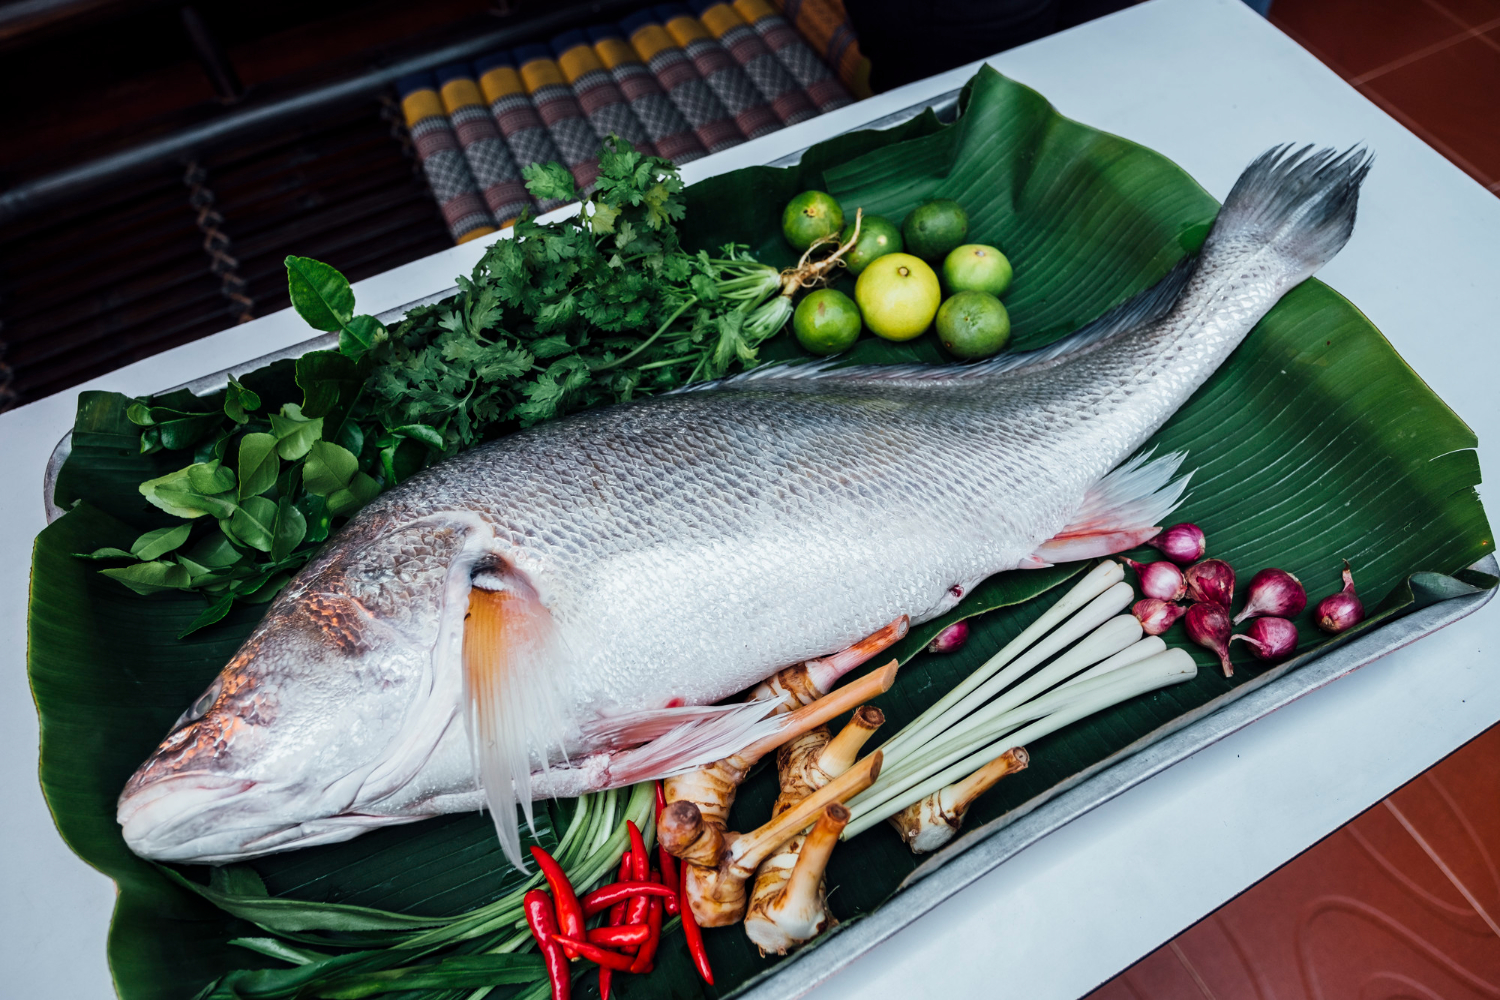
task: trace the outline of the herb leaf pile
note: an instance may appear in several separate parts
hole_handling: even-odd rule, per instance
[[[286,259],[293,308],[315,329],[338,334],[338,349],[309,352],[294,365],[299,398],[267,400],[232,377],[223,393],[203,399],[182,391],[131,405],[127,415],[141,430],[142,452],[183,452],[182,467],[138,487],[146,501],[184,523],[145,533],[127,550],[111,548],[79,555],[116,564],[100,571],[141,594],[184,589],[205,594],[209,604],[183,635],[221,619],[236,602],[268,601],[341,522],[380,493],[436,461],[495,436],[583,409],[664,391],[757,364],[757,347],[781,329],[792,310],[781,273],[731,244],[717,257],[682,250],[675,225],[684,217],[683,184],[674,165],[612,138],[601,152],[598,188],[573,217],[543,224],[523,217],[510,239],[495,241],[451,298],[415,309],[389,330],[373,316],[356,314],[354,293],[345,277],[327,264],[297,256]],[[528,186],[537,199],[579,200],[569,171],[553,162],[526,168]]]

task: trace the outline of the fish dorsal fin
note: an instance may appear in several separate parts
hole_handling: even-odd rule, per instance
[[[542,768],[547,766],[547,752],[565,731],[567,715],[558,683],[563,674],[560,642],[550,614],[526,581],[513,577],[487,576],[485,582],[495,587],[475,585],[470,592],[463,646],[466,719],[476,768],[504,853],[513,864],[525,871],[516,822],[516,804],[520,804],[527,823],[534,833],[530,776],[534,750],[540,755]]]
[[[1185,456],[1182,452],[1170,453],[1154,461],[1148,452],[1129,459],[1106,475],[1089,490],[1069,523],[1056,535],[1041,544],[1025,564],[1026,568],[1041,568],[1052,564],[1107,556],[1136,547],[1159,532],[1161,522],[1178,506],[1192,474],[1173,479]]]
[[[1173,307],[1194,270],[1196,255],[1184,258],[1156,284],[1121,303],[1078,330],[1045,347],[1029,351],[1005,353],[989,360],[967,365],[841,365],[837,359],[797,364],[767,365],[723,379],[674,390],[680,392],[743,387],[752,383],[808,379],[905,382],[959,381],[1030,368],[1080,352],[1130,330],[1163,318]]]

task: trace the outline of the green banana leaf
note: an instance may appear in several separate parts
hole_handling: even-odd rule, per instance
[[[1372,616],[1365,629],[1429,601],[1494,583],[1462,570],[1493,550],[1492,535],[1474,489],[1479,477],[1474,434],[1419,380],[1357,308],[1319,282],[1308,281],[1288,295],[1150,445],[1161,451],[1184,450],[1195,477],[1179,516],[1205,526],[1213,554],[1234,564],[1243,581],[1271,564],[1298,574],[1314,599],[1338,589],[1342,559],[1349,559]],[[61,834],[80,856],[121,886],[108,949],[117,987],[125,998],[188,998],[231,968],[287,968],[286,963],[229,942],[263,934],[126,850],[114,821],[114,800],[125,780],[246,636],[261,608],[237,608],[223,622],[181,640],[174,638],[204,607],[200,598],[175,593],[139,598],[71,554],[127,544],[142,531],[166,524],[134,488],[161,471],[140,454],[118,395],[83,394],[72,454],[59,481],[58,501],[70,511],[41,534],[34,553],[29,666],[42,724],[42,783]],[[891,131],[853,133],[818,145],[791,169],[749,168],[692,186],[684,241],[701,249],[746,242],[762,260],[785,265],[794,257],[779,236],[780,207],[798,191],[813,187],[896,221],[929,197],[956,198],[971,214],[970,240],[1000,246],[1015,264],[1016,281],[1006,297],[1018,348],[1047,344],[1152,283],[1201,243],[1218,206],[1189,176],[1151,150],[1060,117],[1040,95],[985,68],[966,88],[957,122],[945,126],[929,113]],[[428,917],[459,912],[494,900],[516,886],[486,817],[475,813],[380,830],[348,842],[264,859],[250,865],[272,898],[379,908]],[[1187,645],[1178,628],[1165,638],[1192,651],[1201,667],[1197,679],[1106,711],[1031,745],[1032,767],[1003,781],[971,812],[970,828],[1005,817],[1139,742],[1212,709],[1268,673],[1235,646],[1236,676],[1224,678],[1210,654]],[[919,628],[896,650],[905,665],[894,689],[879,700],[893,733],[1043,611],[1052,589],[1082,566],[994,577],[942,619]],[[722,996],[777,965],[777,958],[760,956],[737,927],[704,932],[718,986],[698,982],[679,934],[667,937],[651,977],[616,976],[614,989],[626,996]],[[883,904],[920,861],[882,827],[840,847],[829,866],[831,908],[845,924]],[[898,346],[867,338],[849,356],[867,363],[945,360],[929,337]],[[745,783],[731,819],[739,830],[764,822],[777,789],[765,768]],[[920,651],[943,624],[976,615],[970,644],[945,658]],[[283,364],[244,378],[271,405],[299,398]],[[1304,613],[1298,659],[1275,669],[1285,672],[1328,644]],[[424,973],[423,983],[469,982],[482,960]],[[554,843],[568,803],[539,813],[541,841]],[[766,347],[769,359],[802,356],[785,334]],[[364,996],[387,982],[377,969],[349,987]],[[208,883],[204,870],[183,868],[193,882]],[[594,996],[587,975],[574,988]]]

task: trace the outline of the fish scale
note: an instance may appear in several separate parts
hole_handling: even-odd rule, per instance
[[[905,614],[914,624],[944,613],[984,578],[1002,571],[1106,554],[1139,544],[1178,500],[1184,482],[1168,483],[1182,456],[1125,461],[1192,395],[1282,295],[1332,257],[1349,237],[1365,156],[1279,150],[1257,159],[1236,184],[1197,261],[1185,261],[1157,286],[1053,347],[963,367],[830,368],[826,365],[765,369],[705,387],[596,410],[509,435],[434,466],[372,501],[284,591],[224,674],[224,692],[254,691],[277,711],[243,740],[257,751],[216,753],[192,733],[221,731],[243,704],[226,693],[182,726],[130,781],[119,806],[126,839],[137,852],[165,860],[228,860],[350,837],[368,827],[486,804],[494,810],[503,846],[518,857],[513,804],[539,794],[573,794],[701,764],[745,745],[745,711],[695,711],[694,721],[666,732],[676,706],[712,706],[784,666],[839,650]],[[472,587],[494,602],[485,642],[466,665]],[[656,723],[660,739],[640,750],[610,742],[630,728],[618,720]]]

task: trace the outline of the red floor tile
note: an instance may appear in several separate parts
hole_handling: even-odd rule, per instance
[[[1344,77],[1356,77],[1431,45],[1464,33],[1466,29],[1439,9],[1419,0],[1274,0],[1270,19]],[[1453,0],[1457,3],[1482,3],[1486,0]]]
[[[1369,80],[1360,88],[1435,138],[1440,149],[1486,184],[1500,179],[1500,66],[1500,49],[1486,43],[1500,40],[1500,27],[1483,38],[1471,37],[1440,52]]]
[[[1093,993],[1088,1000],[1462,1000],[1500,997],[1500,934],[1489,917],[1500,902],[1500,732],[1498,725]]]
[[[1430,5],[1447,13],[1468,27],[1475,28],[1500,18],[1500,0],[1424,0]]]

